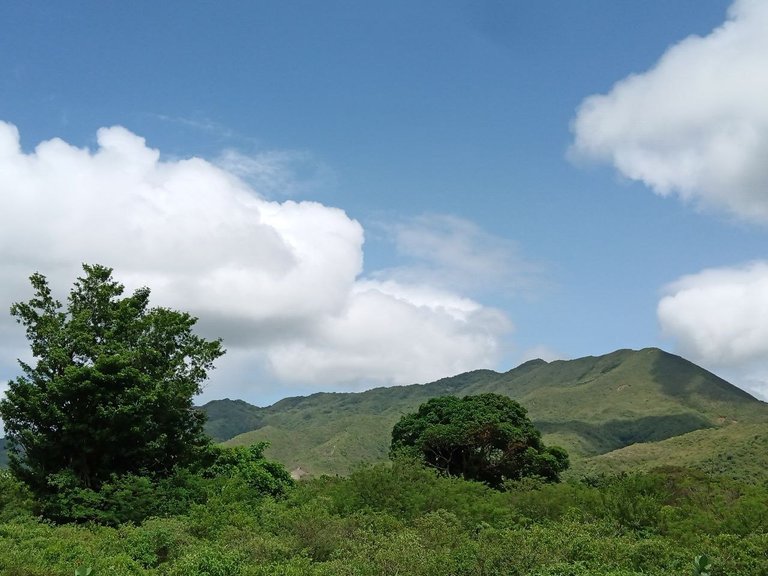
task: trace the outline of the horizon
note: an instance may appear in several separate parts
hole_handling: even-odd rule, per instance
[[[195,404],[196,407],[201,408],[212,402],[228,401],[233,402],[243,402],[259,408],[268,408],[278,403],[282,400],[301,398],[317,394],[361,394],[374,390],[395,387],[424,386],[447,379],[458,377],[464,374],[488,370],[500,375],[513,371],[529,363],[543,363],[547,365],[559,362],[568,362],[572,360],[582,360],[586,358],[599,358],[622,352],[641,352],[645,350],[654,350],[676,357],[708,372],[717,378],[724,380],[719,376],[692,362],[684,357],[657,347],[649,347],[640,349],[619,349],[603,354],[591,355],[579,358],[546,360],[539,358],[528,359],[513,367],[505,370],[481,369],[470,370],[466,372],[444,376],[434,381],[428,382],[416,382],[408,384],[397,384],[373,387],[363,390],[332,390],[328,391],[322,390],[311,391],[306,394],[299,394],[286,396],[266,405],[254,404],[243,399],[226,397],[209,399],[202,403]],[[744,390],[725,380],[730,385],[746,393],[759,402],[768,404],[768,397],[761,397],[751,392]]]

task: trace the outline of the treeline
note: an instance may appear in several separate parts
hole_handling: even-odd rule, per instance
[[[287,487],[281,496],[254,490],[243,473],[201,480],[200,491],[182,510],[136,524],[130,522],[110,527],[94,523],[57,525],[38,519],[30,494],[6,472],[0,476],[0,574],[19,576],[71,576],[76,568],[93,568],[92,575],[244,576],[267,575],[464,575],[609,576],[692,574],[696,556],[707,555],[711,564],[710,574],[731,576],[768,574],[768,486],[747,484],[682,469],[664,469],[652,473],[588,478],[554,485],[528,479],[508,483],[501,492],[479,483],[447,477],[412,461],[397,461],[392,464],[363,468],[347,477],[321,477]]]

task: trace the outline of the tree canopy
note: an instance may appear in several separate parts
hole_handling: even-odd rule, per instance
[[[123,286],[112,278],[112,269],[98,265],[82,265],[85,275],[76,281],[65,306],[54,298],[46,277],[36,272],[30,279],[35,294],[29,301],[12,304],[11,313],[25,328],[35,362],[20,362],[23,374],[9,382],[6,398],[0,402],[0,411],[10,449],[10,469],[42,500],[65,487],[94,490],[122,475],[137,475],[152,478],[167,478],[175,468],[193,465],[208,449],[210,441],[203,432],[204,416],[191,405],[214,361],[224,353],[220,340],[207,340],[192,333],[197,319],[184,312],[149,306],[150,289],[144,287],[125,297]]]
[[[394,427],[392,433],[391,451],[393,455],[403,451],[416,455],[428,465],[448,474],[482,482],[498,489],[504,481],[536,476],[552,482],[559,480],[559,474],[569,466],[568,454],[560,447],[545,447],[538,431],[527,416],[527,411],[516,401],[498,394],[488,393],[460,398],[451,396],[434,398],[421,405],[416,413],[405,415]]]

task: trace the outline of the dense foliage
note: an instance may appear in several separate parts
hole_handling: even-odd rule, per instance
[[[507,492],[492,490],[479,483],[445,476],[413,463],[402,462],[361,469],[347,477],[323,477],[298,484],[278,499],[259,494],[236,476],[203,481],[204,501],[191,504],[186,513],[113,527],[72,525],[56,526],[37,520],[29,510],[28,496],[12,478],[0,474],[0,573],[21,576],[72,576],[76,567],[93,568],[92,576],[115,575],[182,576],[330,575],[493,576],[662,576],[692,574],[696,556],[707,555],[712,576],[754,576],[768,573],[768,486],[741,483],[677,469],[553,484],[527,480],[507,485]]]
[[[391,452],[396,455],[405,452],[420,457],[428,465],[450,475],[481,481],[493,487],[501,487],[505,481],[535,476],[550,481],[557,481],[561,472],[568,467],[568,454],[560,447],[545,447],[539,433],[527,416],[526,410],[514,400],[498,394],[488,393],[460,398],[451,396],[434,398],[419,407],[418,412],[403,416],[392,430]]]
[[[57,520],[90,518],[93,511],[102,509],[113,493],[142,492],[154,481],[175,483],[210,457],[210,441],[203,431],[203,414],[193,409],[192,402],[215,359],[224,354],[220,341],[208,341],[191,332],[197,320],[185,313],[162,308],[149,308],[149,288],[140,289],[123,298],[124,287],[113,279],[111,268],[84,265],[85,276],[77,279],[65,307],[54,298],[46,278],[40,274],[32,275],[33,299],[12,305],[11,313],[25,328],[35,363],[20,362],[23,375],[9,382],[6,398],[0,402],[0,411],[10,449],[10,470],[26,484],[42,505],[42,514]]]

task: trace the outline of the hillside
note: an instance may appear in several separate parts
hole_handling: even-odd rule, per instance
[[[724,474],[738,480],[768,479],[766,468],[768,464],[768,423],[756,424],[735,423],[727,426],[698,430],[658,442],[635,444],[604,454],[576,462],[570,474],[577,477],[602,473],[609,474],[632,471],[647,471],[654,468],[673,466],[693,467],[714,475]]]
[[[462,395],[493,392],[509,395],[525,406],[547,442],[568,448],[573,464],[571,475],[641,469],[671,464],[692,466],[737,477],[768,477],[768,405],[711,373],[682,358],[653,348],[638,351],[621,350],[602,356],[547,363],[542,360],[529,361],[506,373],[478,370],[428,383],[375,389],[360,393],[320,393],[304,397],[287,398],[267,407],[257,407],[240,400],[216,400],[201,407],[208,415],[207,431],[214,439],[236,445],[265,441],[271,442],[266,454],[293,469],[299,466],[313,474],[346,474],[361,463],[386,460],[391,429],[403,414],[412,411],[431,397],[449,394]],[[0,439],[0,467],[5,465],[4,439]]]
[[[363,393],[320,393],[305,397],[288,398],[263,409],[237,401],[214,401],[202,407],[209,415],[208,429],[220,439],[234,445],[265,441],[272,443],[267,454],[292,468],[300,466],[312,473],[346,473],[361,463],[386,459],[391,428],[402,414],[412,411],[430,397],[448,394],[461,395],[494,392],[510,396],[523,404],[549,443],[562,445],[570,451],[576,470],[601,470],[608,467],[599,457],[639,444],[654,447],[653,456],[644,457],[643,463],[678,461],[675,450],[684,450],[687,435],[698,431],[695,441],[714,448],[729,440],[749,443],[745,426],[755,425],[750,434],[760,436],[759,428],[768,422],[768,405],[685,359],[653,348],[638,351],[622,350],[607,355],[547,363],[542,360],[529,361],[504,374],[482,369],[427,384],[374,389]],[[716,453],[698,451],[691,465],[716,457]],[[630,463],[637,460],[616,452],[618,461]],[[240,434],[228,439],[222,430]],[[713,434],[710,444],[701,440]],[[752,453],[747,445],[739,452]],[[255,421],[256,427],[246,432]]]

